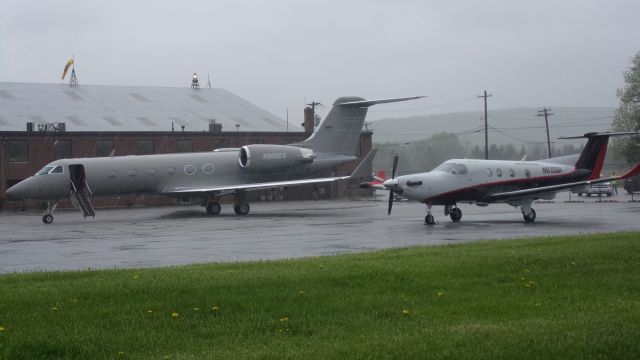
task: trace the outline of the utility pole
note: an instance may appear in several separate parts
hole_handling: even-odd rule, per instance
[[[480,95],[476,97],[479,98],[484,98],[484,111],[485,131],[485,159],[489,159],[488,142],[488,128],[487,107],[487,98],[492,96],[492,94],[487,94],[487,90],[484,90],[484,95]]]
[[[551,109],[549,108],[543,107],[543,109],[539,110],[537,116],[539,117],[544,116],[545,120],[547,137],[548,149],[548,158],[552,158],[550,143],[550,138],[548,122],[548,116],[555,115],[549,111],[551,111]]]

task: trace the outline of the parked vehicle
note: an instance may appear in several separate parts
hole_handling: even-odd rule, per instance
[[[613,187],[611,182],[605,182],[603,183],[593,184],[588,186],[584,192],[579,192],[577,196],[582,196],[584,193],[586,197],[587,196],[595,195],[600,196],[606,195],[607,197],[611,197],[613,193]]]
[[[624,188],[629,194],[640,191],[640,176],[636,176],[625,180],[624,184]]]

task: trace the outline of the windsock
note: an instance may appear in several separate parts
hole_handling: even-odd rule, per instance
[[[68,70],[71,65],[73,65],[74,61],[73,59],[69,59],[64,68],[64,69],[61,80],[62,79],[63,81],[65,77]]]

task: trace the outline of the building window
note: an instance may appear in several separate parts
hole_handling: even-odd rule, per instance
[[[9,143],[9,162],[29,162],[28,140],[10,140]]]
[[[96,143],[96,156],[99,157],[103,157],[110,156],[112,151],[114,148],[114,141],[112,140],[97,140]]]
[[[72,141],[70,140],[57,140],[54,144],[54,158],[55,160],[62,159],[67,159],[72,158]]]
[[[176,142],[176,152],[180,153],[191,152],[193,151],[192,144],[192,140],[190,139],[177,139]]]
[[[154,152],[154,144],[153,140],[149,139],[143,139],[137,141],[136,150],[136,154],[139,155],[146,155],[153,154]]]

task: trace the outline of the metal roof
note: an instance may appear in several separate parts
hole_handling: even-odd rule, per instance
[[[0,131],[26,131],[26,122],[33,122],[37,124],[50,123],[65,123],[66,131],[170,131],[172,122],[176,131],[180,131],[183,124],[186,131],[208,131],[211,119],[223,125],[223,131],[235,131],[238,123],[240,131],[286,131],[286,121],[223,89],[215,88],[193,88],[84,85],[73,87],[63,84],[13,83],[0,82]],[[297,131],[302,129],[296,124],[289,124],[290,130]]]

